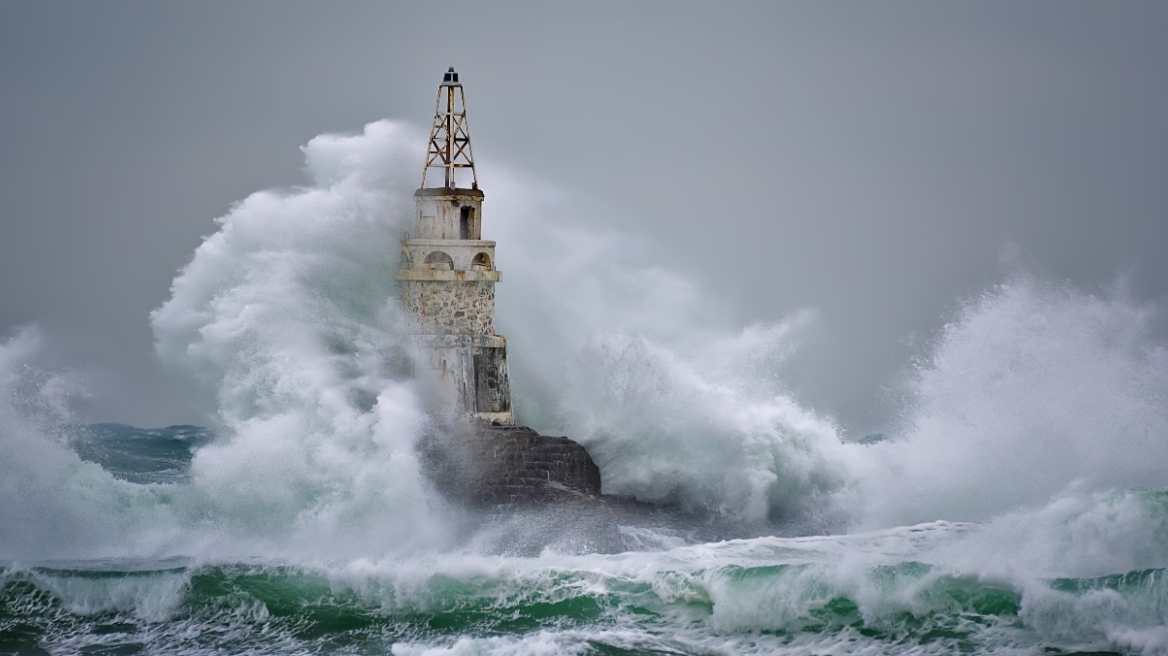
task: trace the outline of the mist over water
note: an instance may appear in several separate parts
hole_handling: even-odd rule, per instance
[[[126,533],[137,528],[150,525],[152,533],[168,530],[167,517],[154,511],[159,501],[156,491],[117,481],[96,464],[84,462],[69,448],[65,426],[71,419],[67,402],[84,392],[83,381],[75,374],[38,368],[46,348],[42,337],[35,328],[24,328],[0,344],[0,496],[0,559],[16,560],[89,556],[107,557],[126,553]]]
[[[174,283],[172,298],[152,315],[160,360],[195,387],[213,410],[214,426],[224,439],[198,452],[192,463],[192,480],[217,514],[253,531],[305,545],[335,554],[337,536],[356,552],[432,545],[442,524],[433,520],[444,508],[422,477],[413,446],[426,421],[412,385],[386,376],[386,356],[403,341],[395,280],[398,241],[413,208],[404,163],[421,155],[405,144],[420,142],[416,134],[392,123],[379,123],[357,137],[320,136],[305,147],[306,171],[314,183],[307,188],[252,194],[220,220],[221,230],[209,237]]]
[[[750,539],[703,543],[665,525],[622,524],[633,552],[599,556],[593,543],[561,537],[520,559],[490,537],[548,523],[548,517],[472,521],[437,495],[420,469],[416,447],[435,423],[424,410],[424,391],[386,369],[386,354],[406,344],[394,277],[400,237],[410,228],[422,135],[402,124],[382,120],[355,136],[319,136],[304,147],[308,186],[256,193],[234,206],[174,280],[171,298],[151,315],[159,361],[190,388],[217,438],[194,452],[188,477],[171,483],[132,484],[79,457],[71,444],[68,396],[85,391],[72,375],[38,369],[41,339],[29,328],[0,343],[0,574],[3,608],[47,624],[136,621],[154,653],[173,652],[182,622],[246,636],[262,623],[279,638],[271,650],[332,649],[302,628],[332,622],[309,613],[322,603],[399,653],[591,653],[589,644],[661,653],[875,651],[923,634],[950,636],[913,643],[924,654],[972,644],[982,652],[1090,646],[1156,654],[1168,651],[1168,589],[1162,584],[1168,553],[1168,356],[1151,331],[1158,309],[1116,289],[1097,295],[1021,273],[965,302],[905,374],[902,406],[882,442],[860,443],[790,394],[779,372],[818,320],[811,309],[768,323],[732,326],[720,304],[674,270],[648,265],[652,247],[642,236],[592,230],[579,202],[515,172],[489,169],[483,235],[499,242],[498,329],[508,337],[517,419],[545,433],[566,435],[586,445],[601,469],[605,492],[668,505],[687,517],[717,518]],[[225,638],[195,653],[258,650]],[[93,560],[122,578],[89,578]],[[90,562],[80,573],[52,564],[63,559]],[[49,632],[47,639],[66,652],[70,635]]]
[[[508,178],[491,196],[484,225],[499,242],[500,263],[506,277],[499,290],[498,326],[510,338],[516,403],[521,418],[546,431],[559,431],[585,444],[604,473],[605,492],[745,518],[782,520],[822,509],[825,497],[841,486],[838,432],[832,422],[797,404],[785,390],[776,370],[797,348],[800,333],[813,323],[812,313],[802,313],[779,322],[738,327],[726,324],[721,301],[705,296],[677,272],[642,264],[652,256],[643,236],[587,232],[588,219],[569,198],[541,198],[536,183],[521,185]]]
[[[355,518],[377,517],[374,524],[423,529],[380,514],[379,507],[427,508],[420,516],[429,517],[442,505],[420,477],[413,451],[426,422],[413,384],[388,378],[383,372],[386,353],[403,342],[393,274],[397,266],[395,241],[411,225],[417,134],[403,126],[382,121],[355,137],[320,137],[305,147],[308,172],[316,185],[299,191],[257,193],[233,209],[175,282],[173,298],[152,316],[161,359],[208,398],[224,440],[197,453],[192,468],[195,485],[214,491],[218,510],[259,515],[272,526],[320,521],[364,503]],[[677,273],[635,265],[639,247],[626,236],[588,233],[585,218],[565,213],[567,204],[535,191],[540,186],[506,177],[489,190],[484,220],[486,234],[500,242],[499,326],[510,339],[519,419],[546,431],[561,431],[587,444],[605,473],[606,491],[698,511],[759,520],[786,520],[823,509],[825,499],[846,481],[834,426],[784,395],[768,371],[790,354],[805,317],[736,331],[718,323],[707,302]],[[352,517],[327,531],[354,524]],[[393,539],[377,534],[379,545]]]
[[[1036,507],[1054,496],[1129,487],[1165,486],[1168,447],[1168,352],[1151,334],[1158,307],[1134,301],[1118,288],[1099,296],[1020,274],[967,302],[914,372],[909,388],[913,402],[905,408],[906,428],[900,439],[870,447],[859,465],[866,507],[866,523],[877,526],[939,518],[982,520],[1019,507]]]

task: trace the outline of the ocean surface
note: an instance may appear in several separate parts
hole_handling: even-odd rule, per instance
[[[11,563],[0,570],[0,654],[660,654],[995,653],[1028,654],[1163,653],[1168,646],[1168,587],[1165,567],[1107,570],[1076,576],[1059,575],[1059,562],[1045,573],[1008,565],[1017,553],[986,557],[1026,526],[939,522],[855,534],[693,541],[694,517],[641,517],[593,517],[591,532],[612,522],[622,538],[607,544],[576,535],[525,554],[531,545],[484,541],[427,555],[295,563],[258,554],[247,559],[114,557]],[[184,479],[192,450],[212,439],[208,431],[188,426],[149,430],[107,424],[78,428],[77,452],[119,478],[142,485],[176,485]],[[1117,521],[1147,523],[1149,565],[1163,556],[1168,535],[1168,489],[1108,493],[1057,517],[1035,517],[1074,547],[1074,533],[1115,530]],[[503,512],[477,526],[482,533],[529,530],[550,520],[540,512]],[[1090,566],[1067,553],[1066,573]]]
[[[485,170],[484,234],[498,242],[497,330],[507,338],[517,419],[549,435],[568,435],[586,446],[601,469],[604,491],[652,505],[576,503],[545,509],[465,510],[443,499],[421,468],[417,449],[443,421],[423,383],[396,378],[389,356],[409,349],[394,281],[399,240],[413,218],[412,194],[426,136],[403,124],[381,120],[355,135],[320,135],[304,147],[308,185],[255,193],[231,207],[175,277],[169,298],[149,316],[158,361],[186,390],[204,425],[147,429],[83,421],[76,401],[103,391],[90,375],[60,365],[55,345],[32,325],[0,341],[0,654],[694,654],[1168,654],[1168,351],[1154,329],[1162,310],[1115,289],[1084,289],[1018,271],[955,303],[944,327],[923,339],[901,380],[889,382],[887,422],[878,435],[853,434],[791,393],[783,368],[817,324],[813,310],[744,326],[680,272],[649,265],[636,235],[590,231],[580,203],[510,170]]]

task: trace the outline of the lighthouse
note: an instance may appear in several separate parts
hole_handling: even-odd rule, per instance
[[[402,241],[400,269],[396,274],[412,337],[418,348],[415,376],[433,382],[461,418],[468,422],[505,426],[514,425],[507,362],[506,339],[494,329],[495,285],[503,279],[495,260],[495,241],[481,239],[483,191],[479,188],[467,121],[464,90],[453,67],[448,69],[438,90],[432,127],[420,186],[414,194],[416,212],[413,228]]]

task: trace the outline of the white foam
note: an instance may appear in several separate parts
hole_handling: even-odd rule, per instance
[[[118,481],[95,464],[84,462],[70,449],[62,427],[72,419],[66,407],[71,396],[83,392],[83,382],[70,372],[43,370],[37,364],[44,348],[43,338],[35,328],[26,328],[0,344],[0,561],[32,561],[80,556],[103,557],[150,550],[153,542],[163,538],[174,530],[165,512],[158,510],[160,499],[155,490]],[[148,519],[151,531],[128,545],[124,536],[138,525],[138,519]]]
[[[399,123],[371,123],[360,136],[319,136],[303,148],[313,184],[300,189],[252,194],[219,220],[220,230],[206,239],[172,285],[172,298],[151,315],[162,362],[202,392],[222,438],[197,453],[192,464],[192,512],[205,513],[240,541],[255,540],[257,552],[303,552],[363,553],[367,550],[431,548],[441,537],[442,502],[427,490],[413,447],[425,423],[412,384],[387,378],[384,362],[392,347],[402,344],[394,272],[408,199],[403,161],[417,157],[418,135]]]
[[[585,443],[602,468],[605,490],[746,519],[799,520],[822,529],[850,516],[863,529],[938,520],[984,520],[1041,509],[1053,499],[1093,500],[1092,494],[1114,488],[1168,485],[1168,359],[1148,328],[1155,309],[1116,293],[1100,297],[1022,276],[971,301],[941,334],[911,383],[913,404],[904,409],[908,428],[889,442],[867,446],[842,443],[834,423],[792,400],[775,372],[818,319],[808,311],[768,324],[731,326],[710,299],[681,274],[654,265],[648,245],[627,234],[594,230],[568,195],[499,167],[485,170],[485,236],[499,240],[499,327],[509,338],[518,415],[544,431],[566,434]],[[173,282],[171,299],[151,315],[160,360],[190,386],[211,417],[220,439],[196,453],[188,486],[130,486],[77,459],[28,418],[54,412],[5,407],[6,482],[21,481],[22,490],[63,490],[62,494],[16,493],[0,507],[5,522],[29,527],[4,538],[11,556],[44,544],[90,556],[98,541],[124,535],[123,553],[184,553],[207,559],[262,556],[304,560],[373,558],[449,547],[445,506],[420,474],[414,448],[427,423],[412,385],[384,375],[383,355],[403,337],[393,278],[401,233],[408,227],[422,134],[385,120],[353,136],[319,136],[303,148],[311,183],[302,188],[254,194],[232,208]],[[45,516],[68,518],[74,538]],[[1095,552],[1085,542],[1072,546],[1088,562]]]
[[[1020,508],[1038,508],[1056,496],[1122,488],[1168,486],[1168,353],[1152,335],[1151,323],[1157,308],[1133,301],[1117,289],[1099,297],[1068,286],[1045,283],[1023,274],[971,300],[940,335],[930,355],[917,371],[909,388],[914,402],[904,410],[909,428],[899,439],[858,449],[854,463],[860,483],[856,500],[867,526],[887,526],[935,519],[982,520]]]

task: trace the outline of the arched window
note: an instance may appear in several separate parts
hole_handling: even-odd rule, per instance
[[[474,256],[471,265],[472,270],[491,270],[491,263],[490,256],[484,252],[480,252]]]
[[[453,270],[454,264],[450,255],[441,251],[435,251],[428,254],[424,261],[429,269],[448,270]]]

